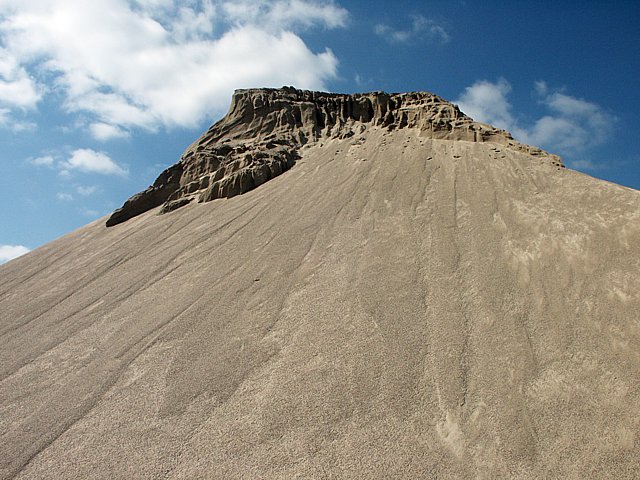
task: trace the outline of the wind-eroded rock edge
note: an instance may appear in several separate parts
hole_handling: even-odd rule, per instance
[[[215,124],[184,152],[178,163],[161,173],[153,185],[129,199],[108,218],[106,226],[113,226],[153,208],[163,205],[160,214],[172,211],[194,200],[205,202],[220,198],[228,198],[252,190],[292,167],[299,155],[299,147],[324,139],[346,138],[374,126],[391,130],[414,127],[425,138],[497,143],[535,155],[551,156],[540,149],[516,142],[508,132],[474,121],[465,115],[454,105],[431,93],[419,92],[396,94],[377,92],[350,95],[307,91],[284,87],[280,89],[254,89],[238,90],[234,93],[228,114]],[[560,165],[560,159],[554,156],[556,162]]]

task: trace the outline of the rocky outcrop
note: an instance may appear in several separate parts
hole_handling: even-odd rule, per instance
[[[301,146],[326,138],[346,138],[373,128],[397,129],[408,128],[417,129],[424,138],[478,142],[494,142],[535,155],[551,156],[540,149],[516,142],[508,132],[473,120],[460,111],[458,107],[431,93],[421,92],[394,94],[381,92],[347,95],[298,90],[292,87],[278,89],[252,89],[238,90],[234,93],[229,113],[215,124],[185,151],[177,164],[164,171],[149,188],[133,196],[107,220],[107,226],[115,225],[161,205],[160,213],[170,212],[195,200],[205,202],[220,198],[228,198],[251,190],[291,168],[295,163]],[[559,158],[553,156],[556,163],[561,166]]]
[[[180,183],[183,171],[183,163],[180,162],[175,165],[163,171],[153,184],[145,190],[134,195],[126,201],[122,207],[114,211],[105,224],[108,227],[121,223],[165,203],[174,193],[180,189]]]

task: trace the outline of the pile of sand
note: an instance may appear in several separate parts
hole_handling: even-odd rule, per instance
[[[230,114],[208,133],[212,144],[195,143],[184,155],[170,194],[154,208],[107,229],[104,218],[0,267],[0,478],[552,478],[640,478],[640,193],[562,168],[558,158],[516,143],[505,133],[479,126],[452,108],[442,109],[450,126],[431,120],[427,94],[413,94],[414,103],[396,108],[407,116],[387,123],[363,103],[335,102],[320,121],[286,120],[288,95],[309,103],[323,95],[270,90],[268,115]],[[184,201],[182,208],[157,216],[161,203],[200,196],[207,188],[184,187],[241,159],[236,171],[253,166],[238,150],[215,167],[205,154],[224,144],[256,146],[251,138],[295,152],[293,167],[243,194],[202,203]],[[255,106],[262,90],[238,92]],[[220,124],[228,128],[222,138],[212,138]]]

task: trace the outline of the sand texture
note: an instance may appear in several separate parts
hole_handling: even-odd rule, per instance
[[[318,134],[312,141],[295,143],[296,161],[289,169],[244,194],[200,203],[195,200],[159,216],[160,205],[108,228],[104,218],[0,267],[0,479],[96,479],[489,478],[640,478],[640,193],[560,167],[558,159],[497,141],[438,138],[420,123],[393,129],[374,122],[361,129],[356,118],[351,135]],[[203,194],[202,189],[174,197]]]

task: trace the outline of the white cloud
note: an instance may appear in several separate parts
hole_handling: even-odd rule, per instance
[[[222,7],[223,11],[230,20],[241,25],[249,23],[256,25],[263,25],[273,29],[310,28],[317,24],[331,29],[345,26],[348,19],[348,11],[330,2],[319,2],[304,0],[238,0],[223,2]]]
[[[144,3],[143,10],[149,15],[155,18],[179,41],[187,41],[201,39],[213,33],[213,27],[217,11],[217,8],[211,0],[205,0],[201,2],[201,9],[197,10],[187,4],[196,2],[185,1],[181,2],[175,2],[171,0],[136,2],[137,3]]]
[[[103,141],[120,138],[128,138],[130,134],[129,132],[123,129],[116,126],[100,122],[96,122],[89,125],[89,129],[93,137],[98,140]]]
[[[60,192],[56,194],[56,198],[61,201],[67,202],[73,200],[73,196],[71,194],[63,192]]]
[[[450,36],[444,27],[433,20],[421,15],[410,15],[411,23],[407,29],[395,29],[385,23],[377,24],[374,28],[374,33],[385,38],[388,41],[392,43],[406,43],[418,38],[426,38],[432,41],[437,41],[442,43],[446,43],[450,40]]]
[[[35,107],[38,102],[42,98],[42,94],[33,79],[29,77],[28,73],[19,63],[16,57],[10,51],[5,48],[0,47],[0,103],[13,107],[30,109]]]
[[[87,173],[96,173],[106,175],[117,175],[124,176],[128,174],[127,170],[116,163],[104,152],[98,152],[91,149],[77,149],[72,152],[68,160],[60,164],[63,174],[68,173],[73,170],[78,170]]]
[[[45,155],[29,160],[30,163],[37,166],[42,166],[53,167],[55,159],[52,155]]]
[[[31,250],[25,246],[19,245],[0,245],[0,264],[4,263],[27,253]]]
[[[542,97],[547,95],[548,93],[548,87],[545,81],[541,80],[538,80],[534,82],[534,90],[538,95]]]
[[[507,97],[511,90],[510,84],[504,79],[499,79],[495,84],[485,80],[479,81],[466,88],[463,94],[455,101],[463,112],[475,120],[490,124],[500,128],[508,130],[513,128],[515,124],[514,118],[511,113],[511,105],[508,100]]]
[[[15,133],[26,132],[33,132],[39,126],[34,122],[27,121],[23,121],[12,119],[10,124],[8,126],[11,131]]]
[[[0,127],[8,129],[15,133],[26,131],[30,131],[35,130],[37,126],[34,122],[28,121],[22,121],[17,119],[16,116],[17,113],[14,108],[13,110],[9,108],[0,107]]]
[[[0,47],[0,127],[9,128],[15,132],[32,129],[34,128],[33,122],[26,122],[17,120],[14,118],[17,111],[23,112],[27,110],[33,110],[42,97],[41,89],[29,75],[26,70],[19,63],[16,57],[7,49]]]
[[[202,120],[226,110],[232,90],[243,87],[295,85],[301,88],[326,89],[326,81],[337,76],[337,59],[330,50],[312,52],[295,32],[296,28],[308,28],[315,25],[332,28],[345,25],[348,13],[337,5],[306,0],[259,0],[255,2],[229,2],[161,0],[49,0],[31,1],[0,0],[0,31],[7,60],[5,70],[11,72],[11,89],[22,92],[20,104],[32,108],[42,97],[42,92],[52,91],[63,98],[62,108],[68,112],[83,113],[88,118],[87,127],[95,139],[106,140],[125,137],[131,127],[154,131],[161,127],[196,127]],[[31,75],[38,71],[42,78],[54,78],[48,89],[36,84]]]
[[[516,139],[523,142],[561,152],[570,155],[575,152],[581,152],[605,142],[610,138],[616,118],[594,103],[568,95],[558,91],[552,92],[544,81],[537,81],[534,85],[534,91],[537,95],[540,103],[550,112],[532,122],[524,123],[512,113],[512,106],[508,98],[511,88],[510,84],[503,78],[494,83],[484,80],[479,81],[468,87],[456,101],[462,111],[476,120],[488,123],[511,132]]]
[[[13,116],[5,115],[0,108],[0,127],[6,128],[14,133],[27,132],[31,132],[37,129],[37,123],[30,121],[22,121],[17,119]]]
[[[20,74],[9,79],[4,78],[0,78],[0,102],[5,105],[23,108],[33,108],[41,97],[36,91],[33,81],[27,77],[25,72],[21,69]]]
[[[88,196],[92,195],[98,191],[100,189],[96,186],[79,186],[75,189],[80,195],[84,196]]]
[[[567,139],[565,143],[567,147],[574,147],[578,144],[590,146],[600,144],[607,140],[612,132],[613,124],[615,120],[613,116],[602,110],[600,106],[582,99],[575,98],[560,92],[555,92],[545,96],[543,102],[553,111],[568,123],[574,126],[581,126],[580,131],[576,133],[574,139]]]
[[[111,159],[107,153],[97,151],[90,149],[75,149],[69,153],[63,154],[57,152],[26,160],[33,165],[57,169],[62,176],[70,176],[72,171],[78,171],[86,173],[95,173],[105,175],[115,175],[124,176],[128,175],[128,170]],[[98,186],[76,186],[76,192],[83,196],[88,196],[98,191]],[[56,197],[60,200],[68,201],[73,199],[72,195],[68,193],[58,193]]]

